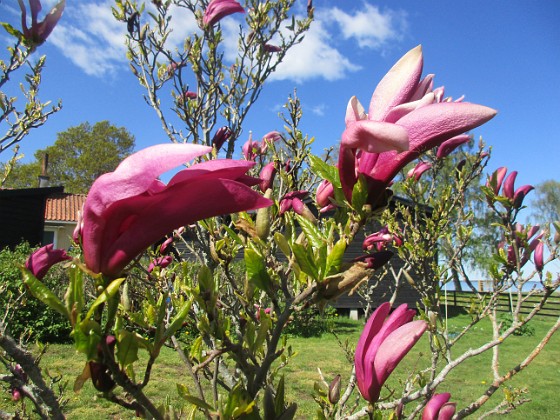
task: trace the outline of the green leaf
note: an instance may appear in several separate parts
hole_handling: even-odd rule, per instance
[[[192,299],[190,299],[184,303],[175,316],[172,320],[169,326],[165,332],[162,338],[163,343],[169,339],[174,335],[176,331],[182,327],[184,321],[188,315],[192,304]]]
[[[118,335],[117,351],[116,353],[117,359],[122,367],[124,368],[138,360],[138,345],[135,334],[125,330],[121,330]]]
[[[78,324],[72,333],[74,340],[76,350],[86,355],[88,361],[93,360],[97,358],[97,345],[101,339],[101,328],[97,322],[86,319]]]
[[[69,319],[69,314],[65,306],[55,294],[44,284],[39,280],[26,268],[22,267],[21,269],[23,276],[23,282],[29,289],[32,294],[38,299],[52,309],[60,313]]]
[[[249,281],[262,290],[268,291],[270,287],[271,280],[266,268],[264,257],[255,250],[254,249],[246,248],[244,254],[244,258],[246,266],[246,270]]]
[[[238,244],[242,246],[243,244],[243,242],[237,233],[230,228],[226,225],[221,226],[225,229],[229,236],[230,237]]]
[[[65,298],[66,300],[66,307],[70,315],[73,311],[78,314],[82,311],[84,304],[83,272],[75,266],[73,266],[68,270],[69,278],[69,283]]]
[[[124,278],[115,279],[106,287],[92,304],[86,316],[86,319],[90,319],[93,315],[95,309],[100,305],[106,302],[116,294],[122,282],[127,278],[123,277]]]
[[[315,224],[303,217],[296,214],[296,218],[306,237],[313,247],[317,249],[321,248],[325,243],[321,233]]]
[[[363,175],[361,173],[358,180],[354,186],[352,193],[352,206],[356,211],[361,212],[363,207],[366,203],[368,198],[367,183]]]
[[[200,408],[208,410],[214,410],[212,409],[214,408],[204,401],[198,398],[191,395],[185,395],[181,396],[187,401],[192,404]]]
[[[274,239],[279,248],[285,256],[289,259],[291,258],[291,250],[288,242],[283,234],[278,231],[274,233]]]
[[[278,415],[284,411],[285,399],[285,379],[284,375],[281,375],[277,388],[276,392],[275,401],[275,411]]]
[[[303,272],[311,277],[315,280],[318,280],[319,278],[318,270],[312,256],[312,252],[307,248],[300,244],[294,243],[292,246],[292,250],[295,256],[297,262],[300,268]]]
[[[309,155],[309,162],[311,169],[313,173],[330,182],[334,187],[341,188],[340,177],[339,179],[338,169],[334,166],[328,164],[322,159],[317,156],[313,155]]]
[[[14,36],[19,39],[23,38],[23,34],[18,30],[13,27],[9,24],[5,22],[0,22],[0,24],[10,35]]]
[[[255,401],[251,399],[247,391],[243,387],[239,381],[228,394],[228,399],[225,406],[222,407],[221,414],[222,418],[232,419],[251,414],[254,412]]]
[[[255,341],[255,348],[260,354],[264,353],[262,346],[266,339],[268,332],[272,325],[270,317],[260,308],[261,312],[260,323],[259,327]]]
[[[335,244],[330,252],[327,257],[325,272],[325,277],[330,275],[335,274],[339,271],[346,248],[346,244],[344,240],[341,239]]]

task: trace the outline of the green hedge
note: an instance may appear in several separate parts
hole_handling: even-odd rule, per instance
[[[21,337],[34,341],[46,343],[70,343],[70,327],[67,319],[58,313],[50,309],[31,295],[23,284],[20,268],[33,250],[27,243],[21,243],[13,252],[7,248],[0,251],[0,314],[5,320],[9,334],[17,340]],[[62,298],[66,283],[65,273],[61,268],[54,266],[43,281]]]

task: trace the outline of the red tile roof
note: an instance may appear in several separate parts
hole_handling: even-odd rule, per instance
[[[81,210],[86,198],[86,195],[64,193],[60,194],[52,195],[47,198],[45,210],[45,221],[63,221],[78,222],[78,211]]]

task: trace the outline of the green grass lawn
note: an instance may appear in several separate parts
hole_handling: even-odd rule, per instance
[[[320,379],[316,368],[320,368],[326,379],[330,381],[337,373],[347,380],[351,367],[333,334],[326,334],[319,338],[291,338],[289,342],[297,353],[283,370],[286,377],[287,395],[290,400],[298,403],[298,418],[312,418],[317,407],[311,396],[314,382]],[[510,382],[509,386],[528,389],[525,396],[533,400],[512,413],[508,418],[517,419],[556,418],[560,412],[560,399],[558,395],[558,378],[560,374],[560,338],[557,334],[531,365]],[[51,372],[61,374],[69,382],[65,396],[69,399],[65,410],[68,419],[100,419],[135,418],[134,414],[113,405],[98,397],[97,393],[88,380],[80,393],[73,393],[72,388],[75,377],[80,374],[84,366],[82,356],[77,354],[71,345],[52,345],[43,359],[42,366]],[[484,391],[491,379],[489,368],[491,353],[470,360],[456,369],[437,392],[452,392],[452,400],[457,402],[459,409]],[[189,384],[189,379],[185,369],[171,350],[165,348],[153,371],[153,379],[145,392],[160,402],[168,395],[172,403],[179,405],[175,383]],[[502,373],[510,369],[525,356],[553,322],[551,318],[532,320],[535,333],[533,337],[523,336],[510,338],[501,351],[503,356],[501,367]],[[423,338],[398,367],[390,379],[390,384],[398,388],[400,380],[416,367],[423,366],[429,359],[427,342]],[[336,332],[341,341],[347,340],[355,347],[362,323],[341,318],[336,322]],[[475,347],[492,334],[488,323],[481,323],[472,334],[457,346],[454,356],[471,347]],[[449,319],[450,332],[456,330],[469,321],[467,315],[458,315]],[[0,400],[0,407],[10,411],[11,402],[7,391]],[[489,407],[502,400],[503,392],[499,389],[489,403]]]

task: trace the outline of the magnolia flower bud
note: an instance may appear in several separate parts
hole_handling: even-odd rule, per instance
[[[271,162],[264,166],[260,173],[260,179],[262,180],[260,184],[260,188],[263,193],[272,187],[277,170],[276,167],[275,162]]]
[[[537,271],[542,272],[544,265],[543,253],[544,251],[544,243],[541,241],[539,241],[535,248],[534,253],[534,261],[535,267]]]
[[[14,388],[11,393],[12,395],[12,399],[13,401],[17,401],[21,400],[22,396],[20,391],[18,388]]]
[[[335,377],[332,381],[329,386],[328,399],[331,404],[335,404],[339,401],[340,397],[341,385],[341,375],[339,374],[335,376]]]
[[[216,149],[217,150],[221,149],[221,148],[225,142],[226,141],[231,137],[232,133],[231,129],[226,126],[224,126],[219,129],[216,132],[212,140],[212,144]]]

